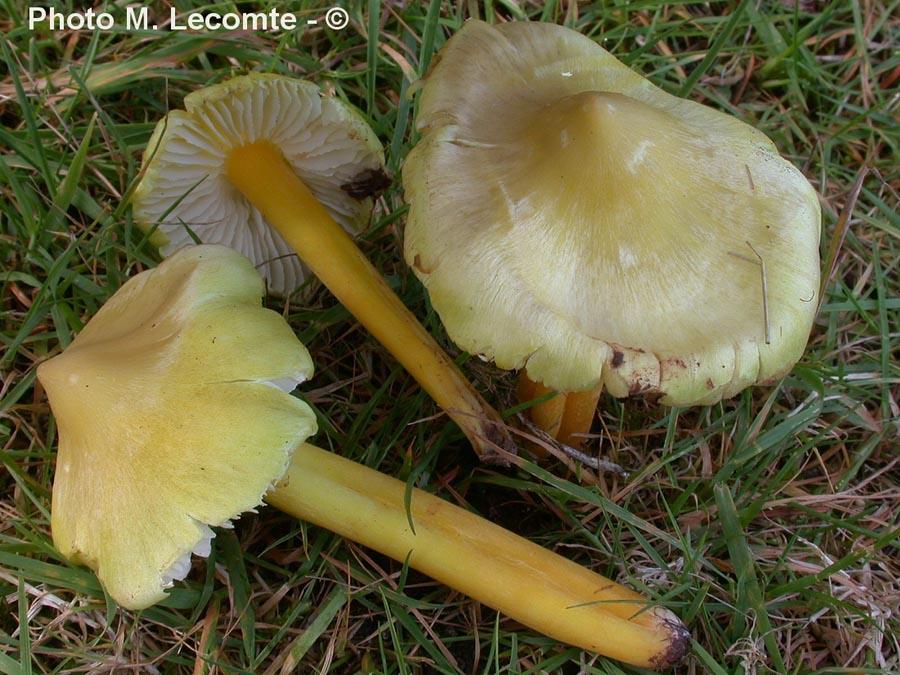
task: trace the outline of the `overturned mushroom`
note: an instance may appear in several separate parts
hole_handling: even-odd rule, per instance
[[[262,280],[249,260],[225,247],[209,245],[183,249],[158,267],[131,278],[99,311],[62,354],[39,365],[38,377],[47,392],[59,429],[59,446],[53,492],[51,525],[55,544],[63,554],[96,570],[111,596],[126,607],[145,607],[163,598],[163,588],[187,572],[190,553],[208,551],[213,527],[226,525],[239,514],[257,506],[268,489],[285,471],[294,448],[317,430],[314,414],[304,402],[286,393],[313,374],[311,357],[278,313],[261,308]]]
[[[482,459],[506,463],[516,449],[499,417],[399,299],[338,223],[359,225],[368,219],[372,203],[360,181],[380,172],[384,159],[376,137],[360,116],[338,100],[324,96],[314,84],[282,76],[251,74],[195,92],[185,98],[186,111],[173,111],[159,123],[145,154],[144,175],[133,197],[135,219],[156,234],[165,254],[197,238],[206,243],[223,243],[240,250],[261,266],[274,290],[289,294],[298,285],[301,275],[293,250],[334,295],[404,366],[465,433]]]
[[[52,506],[53,539],[63,554],[94,569],[110,596],[125,607],[141,610],[165,598],[165,588],[187,572],[190,552],[208,553],[212,526],[221,526],[265,499],[284,511],[337,532],[403,562],[553,638],[644,667],[665,668],[683,658],[690,640],[681,622],[667,609],[653,605],[639,594],[444,501],[377,472],[303,442],[316,428],[310,408],[286,392],[312,372],[308,353],[277,313],[259,307],[264,286],[248,260],[221,245],[184,248],[158,266],[131,279],[115,294],[62,354],[40,365],[38,375],[49,396],[61,435]]]
[[[578,32],[546,23],[515,22],[494,26],[471,20],[442,48],[421,89],[417,126],[424,134],[405,162],[402,176],[410,211],[405,233],[405,257],[425,286],[451,338],[464,349],[492,360],[502,368],[524,370],[523,396],[529,400],[552,390],[577,393],[574,403],[557,397],[543,413],[545,428],[566,427],[566,442],[574,444],[589,426],[601,385],[614,395],[652,394],[671,405],[710,404],[752,385],[783,378],[803,352],[818,303],[820,209],[814,190],[765,135],[733,117],[665,93]],[[580,422],[566,421],[569,406]]]
[[[383,174],[384,153],[380,142],[363,118],[343,102],[324,95],[313,83],[281,76],[252,74],[202,89],[185,97],[185,111],[173,111],[156,126],[144,156],[143,177],[131,198],[136,220],[151,233],[151,240],[165,256],[195,242],[226,244],[251,259],[265,278],[269,292],[287,296],[298,289],[309,273],[283,234],[272,228],[259,208],[249,201],[231,181],[228,163],[242,164],[243,147],[266,143],[273,149],[272,161],[283,163],[299,177],[306,189],[297,200],[313,199],[345,230],[356,235],[369,221],[374,206],[371,196],[349,189],[359,175]],[[270,190],[279,189],[259,174],[252,178]]]

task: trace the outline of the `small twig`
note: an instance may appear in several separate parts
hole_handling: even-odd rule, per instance
[[[761,273],[762,297],[764,318],[765,336],[765,342],[768,346],[771,342],[768,302],[768,293],[766,268],[764,259],[748,240],[746,243],[757,257],[759,262]]]
[[[761,273],[762,298],[765,344],[771,344],[771,337],[769,317],[767,275],[765,263],[764,259],[749,241],[745,241],[747,245],[756,257],[756,260],[740,253],[729,251],[729,254],[739,259],[759,266]]]
[[[533,423],[520,412],[517,417],[524,427],[546,444],[558,449],[568,457],[594,470],[614,474],[624,478],[628,477],[629,473],[618,464],[589,455],[571,446],[561,442]]]

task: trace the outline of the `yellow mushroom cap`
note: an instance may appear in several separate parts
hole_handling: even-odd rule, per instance
[[[663,403],[682,405],[715,402],[757,382],[772,381],[786,374],[803,353],[818,303],[820,211],[815,191],[764,134],[733,117],[663,92],[582,34],[553,24],[520,22],[493,26],[471,20],[442,48],[422,87],[417,123],[424,136],[405,160],[402,179],[410,209],[405,235],[405,257],[425,286],[451,338],[462,348],[508,369],[526,368],[530,378],[565,392],[589,389],[602,382],[612,394],[661,393]]]
[[[379,140],[360,114],[340,100],[326,95],[313,83],[285,76],[253,73],[195,91],[184,98],[185,111],[174,110],[158,123],[144,155],[143,176],[132,198],[134,218],[143,228],[153,232],[153,242],[165,255],[198,241],[228,245],[250,258],[266,278],[269,292],[286,295],[298,289],[308,272],[280,234],[269,226],[262,214],[228,180],[225,161],[232,150],[248,144],[267,140],[279,149],[284,159],[336,221],[353,234],[368,222],[374,205],[371,197],[355,193],[352,187],[360,178],[382,170],[385,156]]]
[[[63,353],[39,365],[38,378],[46,390],[59,429],[59,446],[53,490],[51,526],[55,545],[64,556],[93,568],[111,597],[126,608],[141,609],[161,600],[171,581],[187,573],[191,551],[207,554],[213,526],[226,526],[238,515],[259,505],[265,492],[285,473],[293,449],[316,431],[316,420],[308,405],[287,393],[313,373],[310,355],[280,315],[261,306],[263,281],[249,260],[225,246],[206,245],[186,248],[125,283],[90,321]]]

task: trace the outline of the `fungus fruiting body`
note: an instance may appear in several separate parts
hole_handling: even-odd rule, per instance
[[[223,246],[184,248],[165,264],[131,278],[99,311],[62,354],[38,366],[38,378],[48,394],[59,429],[59,447],[53,493],[51,522],[54,541],[61,553],[96,569],[112,597],[127,607],[143,607],[162,599],[164,586],[185,574],[190,552],[208,550],[212,530],[260,504],[262,496],[285,471],[293,448],[316,431],[315,416],[306,404],[286,393],[313,373],[309,354],[277,313],[261,308],[262,280],[248,259]],[[243,326],[239,341],[233,337],[232,325]]]
[[[252,74],[199,90],[184,98],[185,110],[173,110],[156,127],[144,155],[143,176],[131,200],[138,222],[151,233],[151,240],[165,256],[195,242],[218,243],[234,248],[252,260],[266,280],[268,292],[289,296],[306,280],[307,270],[283,235],[271,227],[261,212],[230,181],[228,163],[239,164],[259,145],[272,146],[269,161],[284,164],[301,179],[305,191],[296,197],[302,209],[305,200],[314,202],[345,230],[357,234],[369,221],[374,206],[371,197],[352,198],[342,187],[361,173],[383,170],[384,154],[379,140],[362,117],[341,101],[324,95],[314,83],[281,76]]]
[[[265,499],[276,507],[392,556],[558,640],[642,666],[664,668],[681,659],[689,643],[689,635],[674,615],[633,591],[423,491],[304,442],[316,430],[315,417],[307,405],[287,392],[312,373],[309,355],[279,314],[261,307],[262,282],[249,261],[227,247],[203,245],[180,250],[157,267],[132,278],[104,306],[63,353],[41,364],[37,375],[48,393],[60,435],[52,508],[53,541],[63,554],[94,569],[110,596],[126,608],[143,609],[165,598],[166,588],[188,571],[190,552],[207,553],[214,526],[222,526]]]
[[[295,253],[369,331],[398,359],[464,432],[482,458],[505,462],[515,448],[498,414],[487,404],[450,358],[407,309],[338,223],[358,226],[368,219],[373,203],[357,179],[380,172],[384,159],[377,138],[360,116],[338,100],[324,96],[314,84],[286,77],[251,74],[189,94],[185,100],[186,111],[173,111],[159,123],[145,154],[144,176],[133,197],[135,218],[159,236],[164,254],[195,239],[226,244],[251,256],[267,276],[272,290],[290,294],[302,277]]]
[[[550,24],[515,22],[494,26],[471,20],[444,46],[421,88],[417,126],[424,135],[404,164],[404,185],[410,210],[405,236],[405,257],[425,286],[452,339],[464,350],[487,357],[504,369],[522,369],[529,379],[561,392],[587,392],[601,385],[614,395],[652,394],[671,405],[709,404],[756,383],[772,382],[784,376],[803,353],[817,305],[820,211],[815,191],[765,135],[736,118],[664,92],[578,32]]]

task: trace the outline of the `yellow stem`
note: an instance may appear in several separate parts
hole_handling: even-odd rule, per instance
[[[563,416],[565,409],[566,398],[564,394],[557,393],[552,398],[532,406],[527,411],[528,416],[534,424],[554,438],[556,438]],[[555,390],[532,380],[522,371],[519,376],[517,392],[519,399],[523,403],[544,397]]]
[[[403,304],[343,229],[335,221],[283,159],[279,150],[271,143],[262,140],[233,150],[227,161],[227,174],[232,184],[250,200],[334,295],[398,360],[461,428],[482,460],[508,464],[508,456],[496,450],[497,446],[514,455],[515,447],[498,414],[483,399],[448,356]]]
[[[602,384],[598,384],[595,388],[586,391],[574,392],[560,392],[551,399],[534,405],[528,409],[529,418],[538,427],[562,443],[575,448],[580,448],[591,428],[602,389]],[[518,393],[520,401],[525,402],[544,396],[554,390],[545,385],[531,380],[523,369],[519,376]]]
[[[690,637],[676,616],[662,607],[654,607],[641,595],[456,506],[423,491],[413,488],[407,509],[407,484],[306,443],[297,448],[286,476],[266,498],[269,503],[287,513],[326,528],[398,560],[471,597],[554,639],[641,667],[666,668],[684,656]]]
[[[572,447],[580,448],[586,440],[585,435],[589,433],[593,422],[596,416],[596,411],[603,384],[599,384],[592,390],[565,393],[565,404],[564,413],[556,436],[559,441]]]

